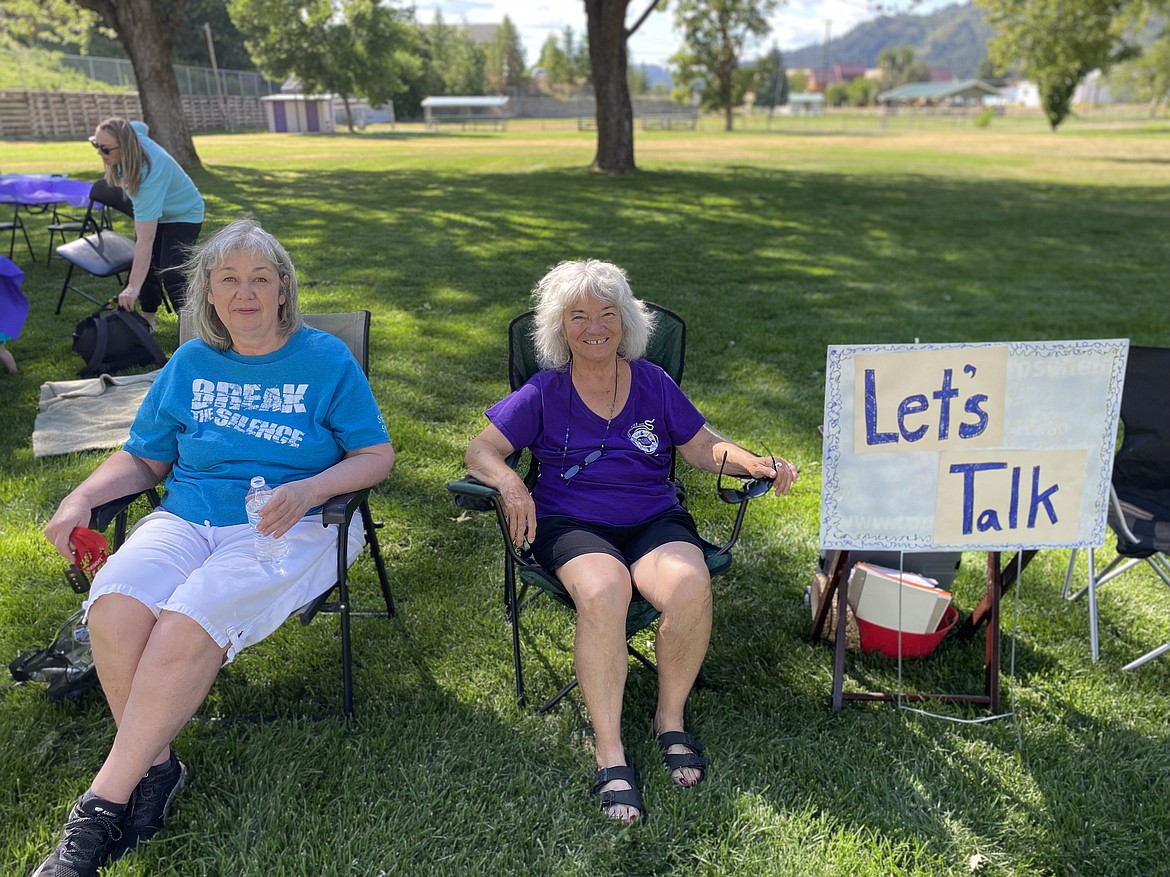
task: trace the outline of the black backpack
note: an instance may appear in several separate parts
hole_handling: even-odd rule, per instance
[[[47,685],[46,698],[52,702],[77,697],[98,686],[99,682],[91,651],[87,629],[82,622],[82,611],[78,610],[63,624],[53,642],[47,647],[27,650],[18,655],[9,665],[10,673],[17,682],[39,682]]]
[[[149,325],[139,313],[120,310],[112,299],[95,312],[78,323],[73,334],[73,350],[85,360],[85,366],[77,373],[83,377],[93,377],[104,373],[111,374],[136,366],[153,364],[160,367],[165,364],[167,357],[151,335]]]

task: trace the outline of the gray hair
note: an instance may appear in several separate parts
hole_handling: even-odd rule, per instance
[[[276,266],[285,300],[279,307],[278,334],[285,339],[304,325],[299,304],[297,279],[292,261],[284,247],[254,219],[239,219],[227,225],[195,249],[185,266],[188,282],[187,296],[181,315],[193,334],[221,352],[230,349],[232,342],[231,336],[209,300],[211,272],[225,263],[232,253],[243,252],[260,257]]]
[[[535,310],[535,321],[532,336],[538,361],[543,368],[563,369],[569,362],[571,355],[563,324],[565,310],[587,297],[592,297],[617,308],[620,313],[622,336],[617,353],[629,361],[642,357],[645,353],[654,322],[653,316],[643,303],[634,297],[624,271],[614,264],[598,260],[562,261],[541,279],[532,292]]]

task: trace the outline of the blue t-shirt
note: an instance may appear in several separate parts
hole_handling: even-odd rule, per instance
[[[197,338],[181,345],[156,379],[138,411],[123,449],[137,457],[175,463],[166,481],[162,507],[188,521],[222,526],[246,523],[244,500],[252,476],[262,475],[271,487],[316,475],[340,461],[348,451],[389,442],[389,436],[366,377],[343,341],[327,333],[306,327],[293,334],[279,350],[262,356],[244,356],[231,351],[221,353]]]
[[[573,388],[569,370],[543,370],[532,377],[525,385],[485,412],[515,449],[528,447],[540,464],[539,477],[533,493],[538,518],[566,514],[580,520],[618,525],[634,525],[678,506],[669,477],[672,447],[694,439],[706,420],[662,368],[645,360],[631,360],[631,391],[624,407],[609,423],[589,409]],[[600,447],[604,441],[604,455],[567,481],[561,475]]]
[[[144,162],[138,193],[130,197],[134,210],[134,220],[139,221],[157,220],[163,223],[201,223],[204,218],[204,201],[194,183],[172,156],[147,135],[147,127],[139,121],[129,123],[138,135],[142,148],[150,159],[149,166]]]

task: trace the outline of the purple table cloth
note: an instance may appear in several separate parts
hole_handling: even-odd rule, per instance
[[[29,305],[20,288],[25,275],[18,266],[6,257],[0,256],[0,343],[20,337],[28,313]]]
[[[0,176],[0,202],[14,203],[26,206],[35,206],[66,202],[75,207],[86,207],[89,202],[89,194],[92,184],[87,181],[40,175],[13,175]]]

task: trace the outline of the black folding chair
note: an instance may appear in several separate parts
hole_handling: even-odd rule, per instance
[[[133,263],[135,241],[101,225],[96,217],[112,209],[133,217],[133,206],[121,188],[109,186],[102,178],[91,187],[89,204],[81,223],[83,228],[93,228],[92,232],[57,246],[55,253],[69,263],[55,312],[60,315],[66,293],[72,291],[96,304],[101,304],[110,297],[96,297],[72,282],[77,268],[96,278],[118,277],[119,285],[123,283],[121,274],[128,272]],[[171,306],[164,296],[164,303],[169,311]]]
[[[78,216],[72,212],[68,212],[58,204],[54,204],[51,222],[47,227],[49,232],[49,241],[46,262],[52,261],[54,250],[54,242],[58,237],[62,244],[89,233],[105,230],[112,230],[112,214],[114,210],[102,202],[93,200],[93,190],[91,186],[90,195],[90,203],[82,216]]]
[[[31,257],[35,263],[35,255],[25,226],[20,214],[21,205],[13,202],[13,220],[0,220],[0,232],[10,231],[10,246],[8,258],[13,260],[16,232],[19,230],[23,237]]]
[[[340,627],[344,716],[348,719],[354,715],[352,653],[350,619],[357,616],[395,616],[395,610],[389,580],[377,534],[383,525],[373,519],[368,500],[371,488],[331,497],[324,505],[322,525],[336,527],[337,537],[336,582],[318,597],[292,614],[306,626],[320,613],[330,613],[339,615]],[[365,541],[375,566],[386,611],[358,611],[350,609],[348,531],[355,514],[360,514]],[[308,325],[337,336],[346,342],[364,372],[368,372],[368,350],[370,311],[349,313],[305,314],[304,321]],[[141,496],[154,508],[160,502],[154,489],[142,494],[132,494],[92,510],[90,528],[103,532],[114,525],[112,544],[115,551],[126,538],[130,505]],[[180,343],[190,339],[180,325]]]
[[[1093,661],[1099,658],[1099,637],[1096,592],[1098,587],[1144,563],[1170,588],[1170,349],[1138,346],[1130,346],[1120,412],[1122,439],[1115,455],[1110,490],[1108,522],[1116,537],[1116,555],[1098,572],[1093,548],[1087,552],[1088,584],[1076,592],[1071,591],[1077,552],[1072,552],[1063,590],[1066,599],[1076,600],[1087,593],[1089,598],[1090,642]],[[1170,650],[1170,641],[1125,665],[1123,670],[1132,670]]]
[[[454,494],[457,507],[472,511],[495,511],[504,546],[503,598],[505,618],[511,629],[516,694],[520,706],[526,705],[520,644],[521,616],[530,603],[546,594],[563,607],[576,611],[570,595],[553,573],[540,566],[527,548],[518,549],[512,544],[499,492],[471,477],[445,485]],[[648,302],[647,306],[654,315],[655,327],[644,358],[662,367],[676,383],[681,383],[685,356],[685,324],[678,314]],[[531,338],[535,315],[530,311],[513,320],[508,329],[509,349],[508,367],[510,387],[515,391],[540,369]],[[651,625],[659,616],[658,611],[635,590],[626,618],[627,650],[631,656],[656,673],[655,663],[628,642],[635,634]],[[725,572],[732,564],[731,550],[738,538],[749,499],[745,497],[740,502],[729,539],[720,546],[706,541],[703,546],[706,564],[712,576]],[[530,488],[537,482],[538,462],[522,449],[507,461],[516,470],[527,459],[525,482]],[[552,708],[578,685],[575,677],[538,708],[542,713]],[[670,476],[680,501],[686,507],[684,485],[675,476],[675,460],[672,453]]]

